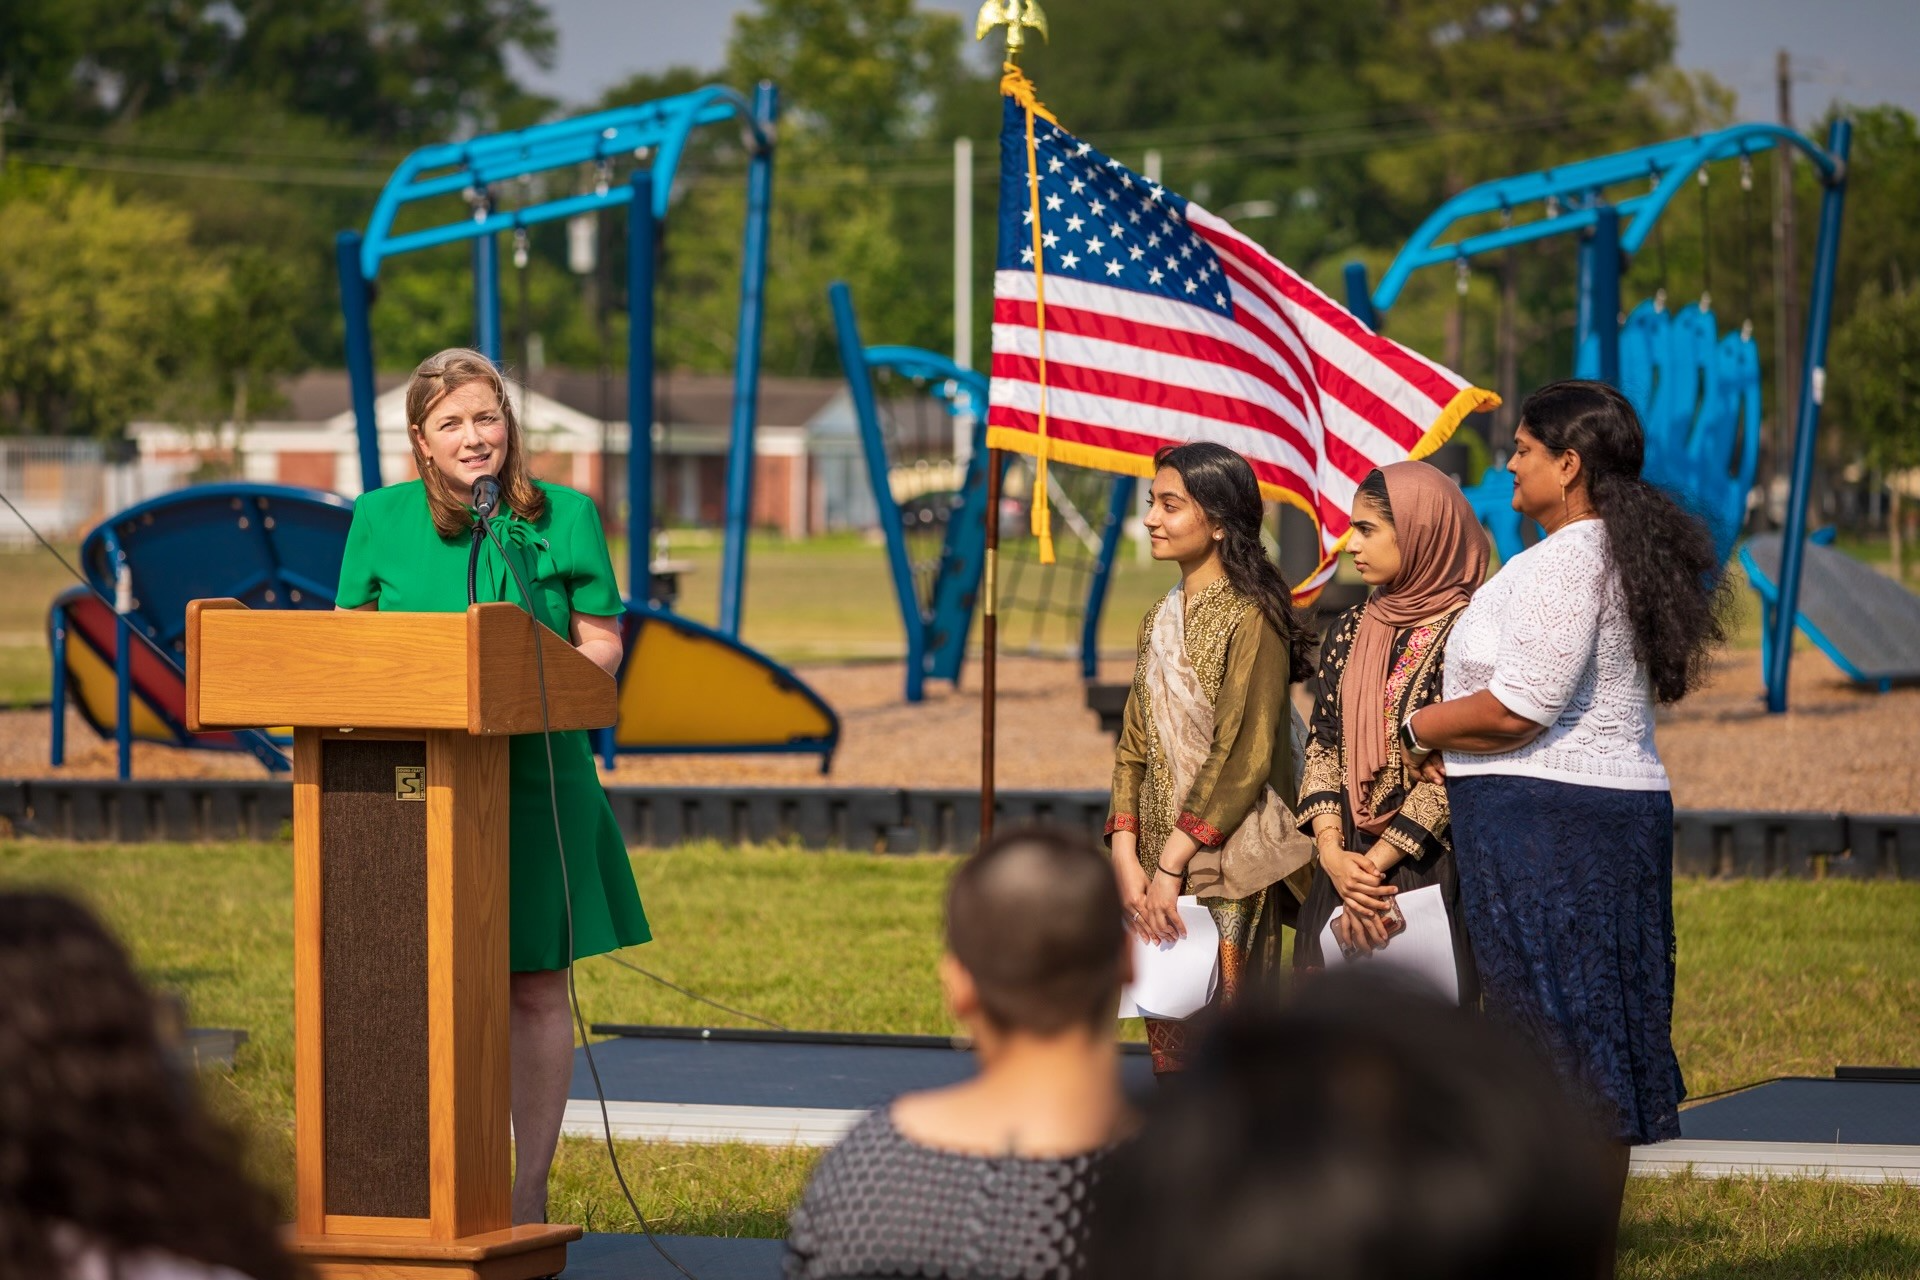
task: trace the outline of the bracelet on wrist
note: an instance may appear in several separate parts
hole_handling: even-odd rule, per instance
[[[1184,879],[1184,871],[1175,869],[1162,864],[1157,864],[1155,870],[1156,875],[1163,872],[1178,879]]]

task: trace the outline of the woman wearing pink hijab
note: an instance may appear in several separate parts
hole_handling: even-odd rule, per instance
[[[1403,923],[1394,899],[1399,893],[1438,884],[1448,906],[1462,1003],[1471,1003],[1478,987],[1460,913],[1445,783],[1425,782],[1406,768],[1396,744],[1397,728],[1413,710],[1440,699],[1443,652],[1449,630],[1487,571],[1487,540],[1462,492],[1448,476],[1424,462],[1408,461],[1368,473],[1356,490],[1347,552],[1373,592],[1366,602],[1339,617],[1322,647],[1298,818],[1316,844],[1314,879],[1301,909],[1293,960],[1298,968],[1321,966],[1320,934],[1333,916],[1334,936],[1350,954],[1383,946]]]

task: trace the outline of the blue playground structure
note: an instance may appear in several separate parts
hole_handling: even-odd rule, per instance
[[[51,764],[64,764],[66,708],[70,699],[91,727],[117,743],[119,777],[130,778],[133,741],[250,752],[271,771],[290,767],[282,749],[291,735],[251,730],[193,735],[185,727],[185,604],[196,597],[233,597],[255,608],[332,609],[351,516],[351,503],[335,494],[277,485],[238,483],[192,487],[135,505],[95,528],[79,551],[88,586],[68,589],[53,602],[48,620],[52,655]]]
[[[829,287],[841,362],[846,376],[907,639],[906,700],[920,703],[928,678],[959,682],[984,566],[988,467],[984,420],[989,388],[988,377],[934,352],[908,346],[862,344],[851,296],[843,281]],[[1078,598],[1078,647],[1083,679],[1092,680],[1097,672],[1099,629],[1126,514],[1134,501],[1135,478],[1098,476],[1097,491],[1103,501],[1097,534],[1081,511],[1094,503],[1055,502],[1055,517],[1081,538],[1058,537],[1063,563],[1044,575],[1039,598],[1025,604],[1040,614]],[[953,421],[970,422],[971,446],[960,484],[907,495],[897,491],[896,474],[913,461],[952,459]],[[914,424],[891,420],[875,390],[876,380],[910,383],[910,395],[887,398],[888,409],[908,398],[920,415]],[[1021,562],[1002,544],[1002,614],[1017,597]],[[1079,569],[1086,577],[1085,591],[1056,593],[1054,579]],[[1051,486],[1064,486],[1079,469],[1054,464]],[[1002,477],[1015,459],[1002,456]],[[1092,553],[1082,557],[1072,555],[1074,545]],[[930,423],[926,410],[937,405]]]
[[[1830,525],[1809,535],[1805,549],[1805,577],[1795,625],[1852,681],[1884,693],[1896,685],[1920,682],[1920,597],[1870,566],[1832,548],[1836,532]],[[1780,605],[1778,585],[1782,540],[1777,533],[1754,536],[1739,549],[1739,563],[1763,604],[1763,668],[1770,682],[1779,656],[1775,639]]]
[[[1793,147],[1811,162],[1825,189],[1808,313],[1802,389],[1795,440],[1778,627],[1769,640],[1780,656],[1768,669],[1768,709],[1785,710],[1787,669],[1804,557],[1803,546],[1851,134],[1850,121],[1834,123],[1825,148],[1781,125],[1749,124],[1481,184],[1446,201],[1422,223],[1369,295],[1364,264],[1346,267],[1348,307],[1376,329],[1416,269],[1451,263],[1464,279],[1471,258],[1566,234],[1580,237],[1575,376],[1603,379],[1620,388],[1636,406],[1647,432],[1646,475],[1706,517],[1723,557],[1731,555],[1747,510],[1758,458],[1761,411],[1760,361],[1749,322],[1723,335],[1705,291],[1698,303],[1670,310],[1663,295],[1640,302],[1622,319],[1620,286],[1625,264],[1651,237],[1662,215],[1688,183],[1698,181],[1704,202],[1710,164],[1738,159],[1744,188],[1751,188],[1751,156],[1774,148]],[[1523,549],[1521,518],[1511,510],[1511,477],[1496,466],[1467,492],[1505,559]],[[1621,192],[1630,185],[1647,184],[1637,195]]]
[[[749,519],[777,107],[775,86],[763,81],[750,101],[724,85],[512,132],[423,147],[404,159],[381,192],[365,232],[341,231],[336,253],[364,490],[381,486],[369,312],[381,263],[399,255],[463,241],[472,245],[475,347],[498,363],[502,353],[498,236],[512,233],[518,259],[530,227],[624,204],[628,229],[628,606],[618,725],[600,735],[599,747],[610,766],[616,753],[713,752],[818,752],[825,768],[839,739],[839,721],[827,704],[793,674],[740,641]],[[696,127],[736,123],[749,156],[741,293],[738,315],[718,626],[694,624],[651,597],[656,256],[679,164]],[[591,190],[548,199],[534,176],[584,167],[597,175]],[[615,164],[632,165],[624,180],[615,180]],[[686,708],[677,704],[690,688],[698,697]],[[506,194],[525,197],[507,208]]]

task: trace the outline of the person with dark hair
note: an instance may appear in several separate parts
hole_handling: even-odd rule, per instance
[[[1544,527],[1548,537],[1507,564],[1472,600],[1447,641],[1444,701],[1411,713],[1401,728],[1407,758],[1447,781],[1464,911],[1487,1008],[1539,1041],[1594,1105],[1618,1146],[1614,1170],[1623,1191],[1629,1145],[1677,1138],[1684,1085],[1671,1040],[1675,950],[1671,874],[1673,822],[1669,782],[1654,740],[1654,704],[1676,702],[1703,680],[1712,647],[1724,639],[1719,610],[1724,577],[1707,526],[1641,477],[1645,435],[1630,402],[1613,387],[1589,380],[1542,386],[1523,403],[1511,462],[1515,508]]]
[[[1367,473],[1356,490],[1347,552],[1372,594],[1336,620],[1322,646],[1298,817],[1316,840],[1316,869],[1297,926],[1293,957],[1297,969],[1322,965],[1320,934],[1330,920],[1343,949],[1362,952],[1386,944],[1396,916],[1395,894],[1439,884],[1454,931],[1455,966],[1461,1003],[1473,1003],[1477,994],[1469,945],[1460,913],[1445,785],[1424,780],[1406,766],[1398,749],[1397,728],[1411,711],[1439,699],[1446,637],[1487,571],[1488,541],[1465,497],[1449,476],[1422,461],[1406,461]]]
[[[1185,936],[1176,901],[1185,892],[1207,905],[1220,934],[1219,1000],[1231,1001],[1252,971],[1278,973],[1280,928],[1305,894],[1312,848],[1294,820],[1300,753],[1288,685],[1306,678],[1311,639],[1293,618],[1290,590],[1260,541],[1265,505],[1252,467],[1242,456],[1214,442],[1193,442],[1160,450],[1144,519],[1154,559],[1178,564],[1181,580],[1146,613],[1140,629],[1136,667],[1117,750],[1107,831],[1114,868],[1132,929],[1157,943]],[[1180,1070],[1187,1022],[1149,1018],[1146,1025],[1156,1073]]]
[[[0,1122],[0,1276],[74,1280],[288,1280],[300,1273],[280,1245],[272,1196],[244,1176],[237,1142],[204,1112],[193,1081],[161,1040],[162,1009],[136,976],[122,948],[86,909],[66,897],[46,892],[0,892]]]
[[[1085,1275],[1084,1247],[1091,1197],[1112,1155],[1137,1123],[1121,1092],[1115,1015],[1130,956],[1119,897],[1105,859],[1086,837],[1050,827],[1003,830],[959,866],[947,889],[946,950],[939,969],[948,1007],[971,1035],[981,1071],[960,1085],[902,1097],[864,1118],[820,1163],[790,1221],[784,1273],[792,1280],[838,1277],[1016,1277],[1061,1280]]]
[[[1285,1010],[1252,1000],[1229,1012],[1205,1039],[1189,1073],[1156,1099],[1140,1134],[1113,1165],[1096,1208],[1091,1274],[1116,1280],[1441,1280],[1591,1277],[1607,1250],[1612,1210],[1599,1140],[1529,1049],[1474,1014],[1342,971],[1305,986]]]

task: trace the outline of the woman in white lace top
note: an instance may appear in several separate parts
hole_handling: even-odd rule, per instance
[[[1488,1011],[1532,1036],[1587,1099],[1617,1150],[1616,1172],[1624,1189],[1627,1145],[1676,1138],[1683,1083],[1671,1042],[1674,945],[1671,898],[1672,810],[1668,780],[1654,742],[1654,705],[1676,701],[1701,681],[1712,647],[1720,641],[1721,570],[1707,526],[1641,477],[1645,436],[1632,406],[1619,392],[1601,382],[1569,381],[1544,386],[1524,402],[1509,470],[1515,478],[1514,507],[1546,529],[1548,537],[1506,564],[1472,599],[1447,639],[1443,700],[1410,714],[1401,730],[1408,761],[1446,779],[1464,914]]]

